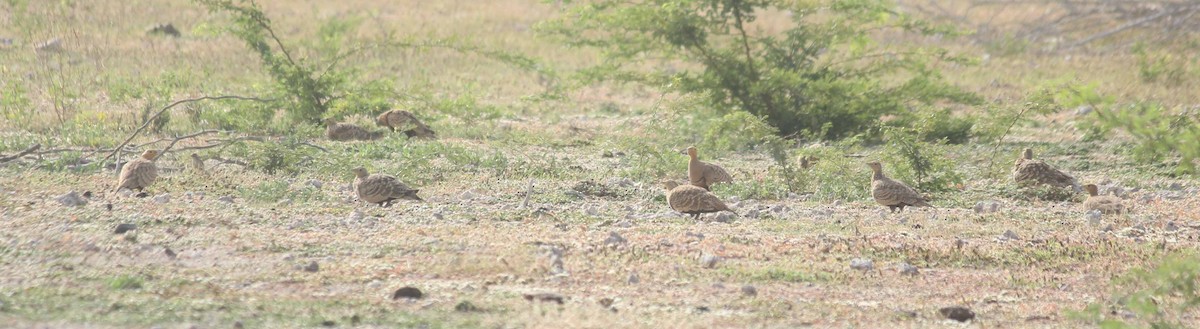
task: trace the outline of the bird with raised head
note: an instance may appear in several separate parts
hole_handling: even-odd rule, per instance
[[[687,148],[687,153],[690,158],[688,166],[688,173],[689,183],[694,186],[709,190],[712,184],[733,182],[733,178],[725,169],[715,164],[698,160],[698,151],[696,147],[692,146]]]
[[[1083,203],[1084,208],[1088,211],[1097,210],[1104,214],[1120,214],[1126,212],[1126,208],[1122,203],[1121,199],[1114,196],[1103,196],[1099,195],[1097,186],[1093,184],[1088,184],[1083,187],[1087,192],[1089,196]]]
[[[1033,159],[1033,150],[1030,148],[1025,148],[1020,156],[1015,162],[1012,176],[1014,181],[1020,186],[1043,185],[1048,185],[1061,188],[1070,187],[1075,187],[1077,183],[1074,177],[1042,161]]]
[[[867,166],[871,168],[873,172],[871,187],[872,196],[876,202],[881,205],[889,207],[892,212],[901,211],[907,206],[916,207],[933,207],[928,203],[929,199],[902,182],[890,178],[883,174],[881,162],[868,162]]]

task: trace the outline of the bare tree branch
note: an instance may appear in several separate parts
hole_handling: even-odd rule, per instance
[[[23,151],[11,156],[0,157],[0,163],[3,163],[18,159],[35,151],[39,149],[42,146],[39,144],[34,144],[29,147]]]
[[[225,96],[208,96],[179,100],[172,103],[161,109],[152,116],[146,119],[146,121],[118,146],[101,161],[102,162],[106,161],[114,156],[117,152],[123,148],[133,139],[146,128],[156,119],[168,110],[176,106],[181,104],[207,100],[219,100],[228,99],[247,100],[263,102],[268,102],[269,100],[251,97],[227,95]]]

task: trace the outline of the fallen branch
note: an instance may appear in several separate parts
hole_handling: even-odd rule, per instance
[[[206,130],[195,133],[189,135],[181,136],[174,138],[168,146],[162,149],[155,158],[155,160],[163,155],[173,148],[175,144],[181,140],[192,138],[208,134],[218,133],[218,130]]]
[[[0,163],[5,163],[17,159],[34,152],[34,151],[38,150],[41,146],[40,144],[33,144],[33,145],[23,151],[22,151],[17,154],[10,156],[4,157],[0,157]]]
[[[263,102],[268,102],[269,100],[252,97],[236,96],[229,95],[227,96],[205,96],[197,98],[193,98],[180,100],[174,102],[161,109],[152,116],[146,119],[146,121],[101,161],[102,162],[106,161],[116,155],[117,151],[122,149],[132,140],[160,116],[168,110],[178,105],[205,100],[219,100],[228,99],[247,100]]]
[[[1177,11],[1163,10],[1157,13],[1142,18],[1132,22],[1127,23],[1117,27],[1088,37],[1064,47],[1064,49],[1072,49],[1086,44],[1112,35],[1135,27],[1140,26],[1159,19]]]

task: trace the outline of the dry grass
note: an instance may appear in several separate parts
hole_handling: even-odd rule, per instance
[[[433,50],[367,53],[355,62],[372,76],[396,77],[400,90],[432,90],[445,99],[467,94],[501,108],[500,118],[486,122],[447,114],[434,123],[443,141],[412,141],[395,137],[372,143],[316,143],[331,150],[295,174],[267,175],[232,165],[218,165],[211,180],[184,171],[188,154],[167,154],[159,164],[165,168],[152,194],[170,193],[169,204],[108,194],[115,178],[113,171],[74,171],[63,166],[8,164],[0,169],[0,327],[124,328],[196,324],[202,327],[319,327],[329,320],[339,327],[960,327],[936,314],[940,306],[967,305],[979,315],[974,325],[992,327],[1081,327],[1067,313],[1113,296],[1112,278],[1173,253],[1193,254],[1200,243],[1200,199],[1195,178],[1166,178],[1117,154],[1118,142],[1080,143],[1069,114],[1055,114],[1038,127],[1021,127],[999,151],[1009,155],[1028,144],[1083,180],[1142,189],[1126,198],[1136,211],[1089,224],[1078,204],[1029,200],[1000,192],[1007,179],[977,179],[933,202],[940,208],[887,215],[868,199],[817,201],[798,196],[734,201],[743,217],[731,223],[693,222],[667,209],[653,173],[664,170],[683,175],[687,157],[659,168],[653,156],[672,153],[698,137],[665,136],[664,130],[696,117],[664,109],[661,94],[636,88],[586,87],[548,109],[510,105],[541,87],[536,76],[475,56]],[[0,122],[0,152],[7,154],[35,139],[56,147],[111,146],[136,126],[134,116],[149,100],[112,101],[114,85],[146,86],[170,71],[186,78],[172,98],[198,94],[246,93],[266,81],[254,57],[230,36],[211,32],[224,21],[187,2],[141,0],[85,2],[31,1],[27,14],[0,14],[0,37],[16,37],[15,46],[0,49],[0,86],[23,85],[37,114]],[[327,18],[364,19],[354,35],[373,39],[388,31],[430,37],[461,37],[483,46],[541,57],[561,71],[586,65],[593,55],[538,39],[530,27],[555,13],[556,5],[530,0],[472,1],[260,1],[290,42],[305,42]],[[999,103],[1014,103],[1047,80],[1065,77],[1100,82],[1099,90],[1124,102],[1150,99],[1177,106],[1199,103],[1194,77],[1175,85],[1139,82],[1133,56],[1117,52],[993,57],[974,67],[945,67],[948,78]],[[399,177],[420,187],[426,203],[401,203],[386,210],[353,202],[348,162]],[[748,151],[713,159],[752,185],[774,164],[759,152]],[[1001,155],[999,168],[988,169],[989,144],[952,148],[968,178],[1006,171],[1012,157]],[[588,179],[615,189],[618,196],[576,198],[566,191]],[[170,21],[186,33],[178,40],[144,36],[144,27]],[[59,206],[52,197],[72,190],[96,193],[86,207]],[[61,38],[67,51],[60,55],[36,55],[31,45],[53,37]],[[421,288],[429,297],[416,301],[393,301],[390,293],[406,284]],[[552,291],[568,298],[564,305],[526,302],[521,294]],[[554,274],[543,245],[561,247],[566,275]],[[1002,212],[976,215],[969,207],[980,200],[999,200]],[[864,273],[848,267],[854,258],[873,259],[876,269]],[[697,260],[704,252],[724,258],[715,268],[704,268]],[[916,277],[901,275],[896,268],[904,261],[922,269]],[[616,247],[604,244],[611,231],[629,241]],[[983,54],[980,46],[948,44],[964,53]],[[112,234],[119,223],[137,223],[133,233]],[[481,312],[455,312],[461,300],[482,308]],[[758,296],[742,295],[741,286],[754,285]],[[601,298],[614,298],[613,311],[598,304]],[[300,268],[314,260],[321,268],[315,273]],[[870,175],[866,166],[839,169]],[[1175,193],[1180,199],[1142,198]],[[626,156],[602,157],[605,151],[621,151]],[[236,197],[232,205],[216,200],[225,195]],[[1185,191],[1170,191],[1170,183],[1184,184]],[[781,18],[764,19],[764,31]],[[999,238],[1011,229],[1019,240]],[[671,145],[646,146],[660,138]],[[752,209],[770,215],[746,217]],[[1200,324],[1194,315],[1184,323]]]

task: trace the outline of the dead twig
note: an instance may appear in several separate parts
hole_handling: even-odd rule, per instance
[[[40,149],[41,145],[35,143],[23,151],[11,156],[0,157],[0,163],[5,163],[17,159],[34,152]]]
[[[159,153],[154,160],[162,156],[174,147],[175,144],[181,140],[198,137],[203,135],[217,133],[221,131],[215,130],[205,130],[199,132],[188,135],[182,136],[177,137],[172,140],[170,144],[161,151]]]
[[[206,100],[222,100],[227,99],[246,100],[262,102],[267,102],[271,100],[252,97],[229,95],[224,96],[207,96],[185,99],[176,101],[162,108],[152,116],[146,119],[146,121],[101,161],[102,162],[106,161],[115,156],[117,152],[121,150],[155,120],[168,110],[178,105],[188,103]]]

